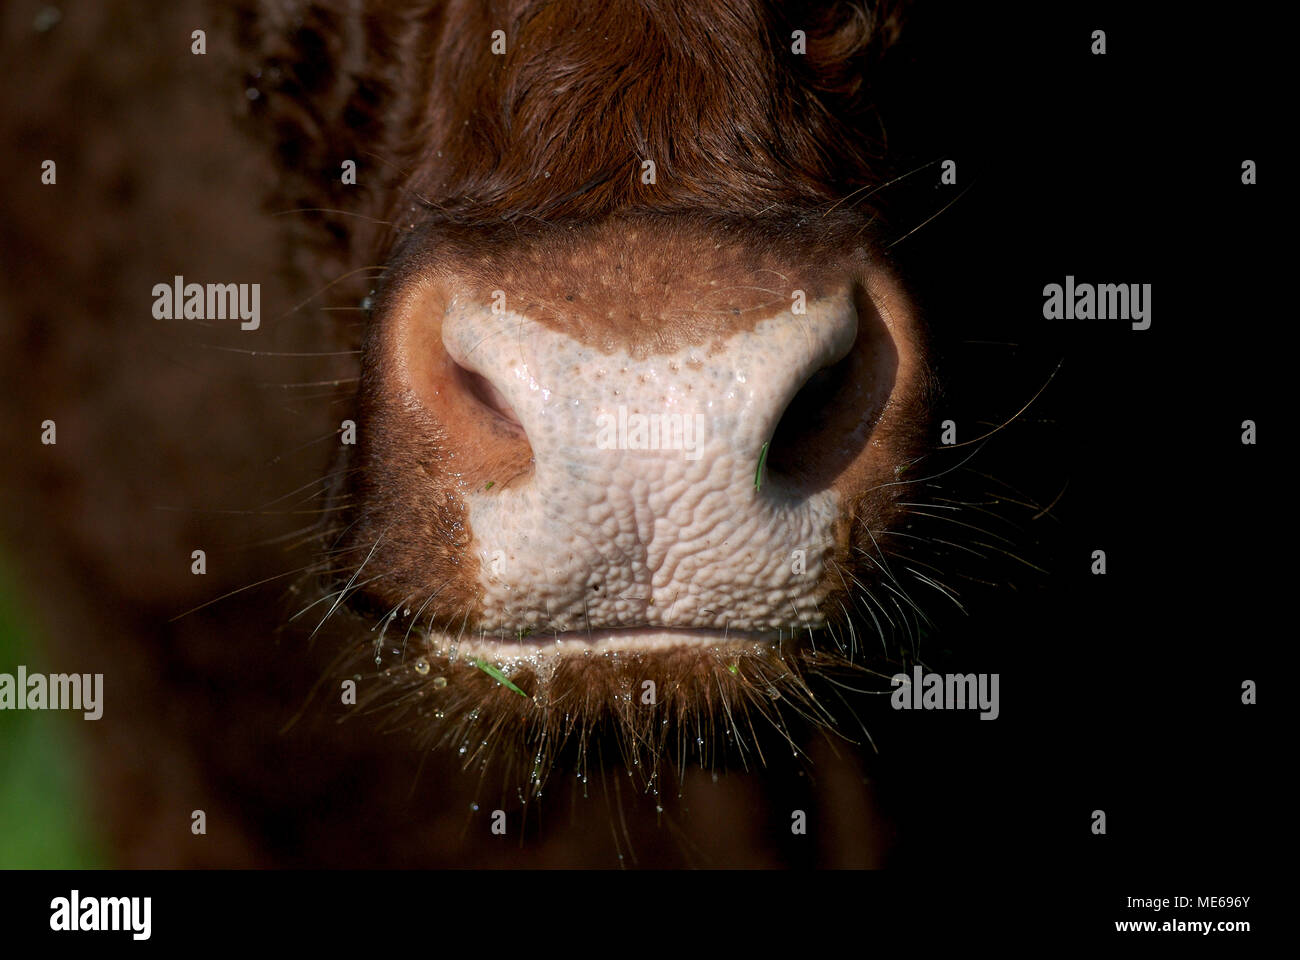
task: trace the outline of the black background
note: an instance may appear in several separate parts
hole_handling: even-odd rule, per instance
[[[943,863],[956,849],[984,864],[1030,863],[1054,873],[1084,869],[1253,872],[1278,843],[1274,805],[1280,788],[1279,691],[1267,681],[1280,675],[1286,498],[1277,486],[1279,384],[1284,383],[1281,302],[1282,169],[1272,164],[1281,117],[1273,40],[1278,29],[1259,8],[1235,7],[1230,15],[1185,7],[1138,12],[1128,5],[1082,4],[1001,15],[984,5],[934,9],[923,23],[978,82],[979,100],[945,93],[954,77],[932,77],[934,103],[949,103],[960,156],[974,158],[975,182],[960,201],[896,248],[899,257],[929,262],[928,285],[940,316],[971,317],[971,335],[1018,341],[1025,365],[1059,371],[1020,428],[1021,473],[1044,503],[1060,489],[1049,578],[1040,592],[1015,594],[974,616],[969,643],[999,661],[1004,705],[996,736],[969,724],[935,755],[913,760],[908,798],[914,863]],[[1152,284],[1152,325],[1144,332],[1118,320],[1043,320],[1042,287],[1076,281]],[[1087,827],[1093,808],[1107,812],[1107,835],[1096,838]],[[1241,445],[1241,422],[1259,424],[1260,445]],[[1241,705],[1241,683],[1259,684],[1260,705]],[[1257,162],[1260,184],[1241,185],[1241,162]],[[1093,29],[1107,31],[1107,55],[1089,53]],[[1106,550],[1107,575],[1089,572],[1094,549]],[[982,367],[967,363],[959,374],[978,380]]]

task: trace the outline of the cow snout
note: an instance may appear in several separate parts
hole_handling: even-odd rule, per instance
[[[859,325],[852,296],[843,291],[796,314],[787,308],[742,330],[723,331],[705,341],[642,357],[585,343],[568,332],[470,298],[452,297],[441,325],[448,358],[470,374],[479,400],[519,427],[530,451],[530,468],[509,481],[467,493],[467,507],[483,592],[482,629],[505,638],[534,633],[575,634],[574,641],[616,643],[627,628],[662,628],[665,641],[673,630],[777,634],[803,623],[818,625],[825,559],[834,543],[840,496],[830,487],[810,491],[767,465],[772,440],[793,399],[814,375],[846,358],[856,339]]]
[[[923,366],[902,296],[863,256],[813,266],[789,253],[756,264],[745,249],[692,238],[645,257],[645,240],[625,230],[489,258],[418,261],[395,279],[376,320],[352,498],[360,518],[348,529],[348,550],[367,562],[359,577],[377,607],[411,609],[425,618],[432,646],[501,659],[544,648],[563,653],[792,640],[824,629],[854,580],[854,554],[870,547],[871,526],[885,523],[898,466],[919,434],[912,420]]]

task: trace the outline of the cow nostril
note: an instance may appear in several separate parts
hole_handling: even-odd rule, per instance
[[[500,418],[522,430],[522,426],[517,415],[507,400],[491,383],[488,379],[477,373],[461,366],[453,361],[458,379],[465,390],[485,407]]]
[[[766,470],[789,477],[799,477],[808,474],[809,453],[833,439],[827,435],[851,392],[846,389],[851,379],[855,360],[851,354],[814,372],[806,381],[787,406],[774,430],[766,460]]]

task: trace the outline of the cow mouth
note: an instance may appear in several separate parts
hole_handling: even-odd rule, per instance
[[[453,657],[485,657],[499,661],[555,656],[585,656],[620,653],[652,653],[678,649],[701,649],[740,648],[774,644],[808,627],[794,626],[779,629],[751,630],[697,628],[670,628],[659,626],[640,625],[531,633],[524,627],[514,634],[495,637],[475,636],[435,635],[429,639],[432,652]]]

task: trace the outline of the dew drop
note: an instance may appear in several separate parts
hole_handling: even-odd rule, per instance
[[[430,671],[430,665],[425,659],[419,659],[414,665],[414,669],[417,674],[421,676],[427,675]]]

